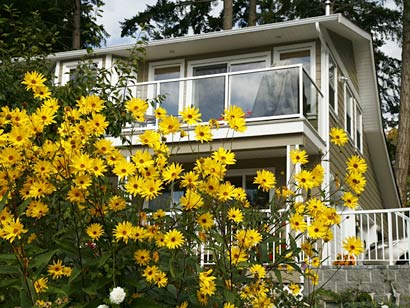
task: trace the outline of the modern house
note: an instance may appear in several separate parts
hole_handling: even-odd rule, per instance
[[[363,156],[368,161],[367,186],[360,198],[360,208],[364,210],[399,209],[401,205],[384,137],[373,54],[371,35],[361,29],[339,14],[311,18],[155,41],[150,41],[146,47],[146,58],[139,68],[137,86],[131,86],[136,95],[143,98],[154,98],[159,94],[166,95],[162,105],[171,114],[177,115],[184,107],[192,105],[199,107],[204,121],[220,118],[224,109],[230,105],[238,105],[246,112],[247,130],[229,140],[232,150],[236,152],[238,162],[228,175],[230,182],[246,188],[251,200],[261,206],[275,193],[261,195],[253,181],[256,170],[262,168],[274,170],[280,185],[287,185],[293,170],[289,154],[290,150],[298,147],[306,150],[312,163],[324,154],[323,166],[326,170],[325,187],[330,188],[342,183],[345,176],[346,159],[354,154]],[[80,58],[87,54],[84,49],[56,54],[50,58],[55,68],[55,82],[61,84],[68,81]],[[133,45],[124,45],[94,50],[92,60],[98,67],[110,68],[116,60],[130,55]],[[341,127],[348,133],[349,142],[342,150],[329,142],[329,132],[331,127]],[[197,156],[192,154],[187,138],[179,141],[179,150],[175,160],[191,164]],[[357,221],[350,219],[341,228],[342,236],[357,232]],[[371,227],[376,225],[377,218],[363,230],[368,238],[368,246],[377,241],[376,229],[371,232]],[[215,147],[226,142],[226,127],[221,127],[214,137]],[[145,124],[137,127],[137,133],[147,128],[156,128],[155,118],[148,116]],[[200,145],[199,154],[209,153],[209,145]],[[158,201],[146,205],[155,208],[167,206]],[[178,199],[178,192],[173,192],[174,197]]]

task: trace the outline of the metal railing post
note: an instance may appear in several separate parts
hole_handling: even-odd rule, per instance
[[[388,224],[388,242],[389,260],[389,265],[393,265],[393,245],[392,247],[393,242],[392,225],[392,212],[388,212],[387,214]]]

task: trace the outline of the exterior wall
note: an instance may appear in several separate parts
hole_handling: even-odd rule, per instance
[[[356,68],[352,42],[337,34],[329,30],[329,35],[335,48],[339,51],[338,53],[343,62],[344,66],[348,72],[349,76],[348,76],[354,85],[357,91],[359,89],[357,76],[357,72]]]
[[[368,292],[377,303],[391,301],[401,307],[410,307],[410,266],[406,265],[386,266],[378,265],[376,266],[361,266],[343,267],[339,269],[332,267],[323,267],[318,270],[319,278],[319,284],[316,288],[323,286],[324,289],[339,293],[354,289],[358,291]],[[326,302],[322,303],[322,307],[338,307],[330,299]],[[307,285],[305,291],[307,294],[312,287]]]
[[[338,179],[341,184],[344,179],[346,171],[346,161],[351,155],[360,154],[366,159],[368,165],[368,169],[365,175],[367,182],[365,190],[361,195],[359,200],[360,204],[363,209],[369,209],[384,208],[381,196],[380,188],[377,183],[374,170],[375,166],[372,165],[366,139],[366,135],[363,133],[363,154],[359,153],[354,147],[353,143],[351,141],[341,148],[332,144],[330,147],[330,170],[334,177]],[[330,120],[329,123],[331,127],[336,127],[345,128],[345,122],[344,91],[344,86],[343,82],[338,82],[338,95],[337,116],[332,111],[329,116]]]

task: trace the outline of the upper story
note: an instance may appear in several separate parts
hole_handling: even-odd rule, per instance
[[[245,111],[249,130],[239,138],[253,141],[246,144],[254,148],[256,143],[271,142],[275,139],[262,139],[263,136],[280,137],[286,146],[287,138],[298,134],[303,137],[303,145],[311,153],[333,153],[328,138],[330,127],[336,126],[344,128],[350,137],[349,152],[364,155],[373,167],[376,186],[384,189],[382,196],[387,207],[400,207],[397,191],[383,133],[371,35],[338,14],[265,25],[147,42],[145,61],[140,63],[137,76],[138,84],[128,86],[135,96],[150,100],[160,95],[165,95],[162,104],[169,114],[177,115],[187,106],[198,106],[204,122],[212,118],[220,119],[224,109],[230,105],[240,106]],[[73,77],[78,60],[87,53],[83,49],[58,54],[51,57],[55,70],[55,83],[63,84]],[[109,68],[119,59],[129,57],[135,45],[124,45],[93,50],[92,60],[97,68]],[[151,108],[144,123],[139,125],[138,129],[154,128],[157,124]],[[334,161],[342,160],[334,150]],[[336,173],[339,167],[335,166],[331,171]]]

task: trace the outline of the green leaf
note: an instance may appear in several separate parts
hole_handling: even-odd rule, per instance
[[[33,256],[33,260],[30,267],[34,269],[35,269],[36,274],[37,276],[41,274],[46,266],[49,264],[51,259],[58,251],[57,249],[54,250],[50,251],[37,255]]]
[[[15,274],[19,273],[18,269],[16,267],[7,265],[2,265],[4,266],[0,266],[0,274]]]

